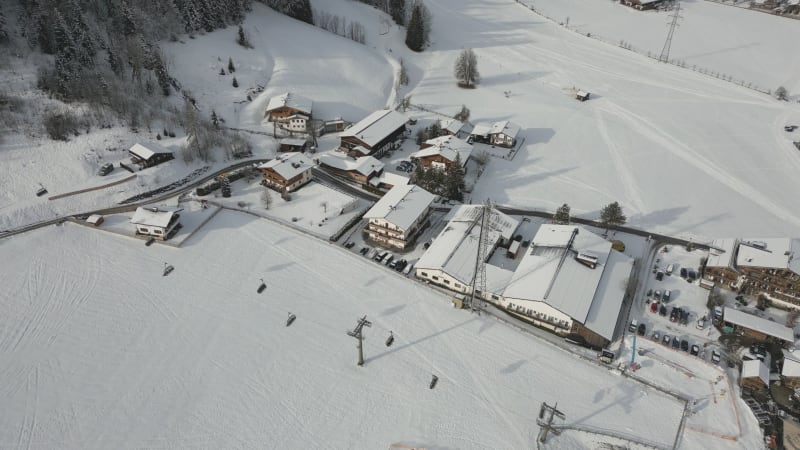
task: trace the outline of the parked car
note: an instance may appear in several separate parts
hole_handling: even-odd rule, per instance
[[[673,349],[677,349],[680,348],[680,342],[677,336],[674,336],[672,342],[672,347]]]
[[[687,352],[689,351],[689,344],[687,340],[685,339],[683,339],[680,343],[680,347],[682,351]]]
[[[654,299],[659,300],[661,299],[661,292],[660,290],[656,290],[654,294]]]
[[[676,307],[673,307],[670,313],[670,321],[672,322],[676,322],[678,319],[680,312],[680,308]]]
[[[380,251],[376,253],[373,259],[376,261],[380,262],[388,253],[389,252],[384,251]]]
[[[716,350],[712,350],[711,357],[711,361],[715,363],[719,363],[721,359],[721,354]]]
[[[698,319],[696,327],[698,327],[696,328],[702,330],[705,328],[706,324],[706,317],[700,317],[702,318]]]
[[[367,246],[364,247],[363,246],[359,252],[360,254],[365,255],[369,252],[369,247],[365,247]]]
[[[670,300],[671,294],[671,290],[667,289],[669,290],[665,290],[662,299],[666,302],[668,302]]]
[[[695,344],[691,346],[691,349],[690,354],[694,356],[698,356],[700,351],[700,349],[698,345]]]
[[[783,128],[788,132],[792,132],[798,128],[798,126],[796,125],[787,125]]]
[[[657,302],[654,301],[651,303],[650,310],[653,313],[657,313],[658,311],[658,306],[659,306]]]
[[[682,278],[686,278],[688,274],[688,272],[686,268],[685,267],[681,267],[680,271],[680,275]]]
[[[345,247],[349,249],[353,247],[355,244],[355,242],[351,241],[347,243],[346,242]]]
[[[637,330],[637,334],[640,336],[645,336],[646,332],[646,327],[644,323],[640,323]]]
[[[667,308],[666,306],[662,304],[659,309],[659,314],[662,316],[666,316],[667,314]]]
[[[646,294],[647,297],[651,297],[653,294],[653,290],[651,289],[649,289]]]
[[[629,332],[636,332],[638,325],[637,321],[635,319],[631,321],[629,327]]]
[[[674,266],[674,264],[669,264],[666,269],[666,275],[667,275],[671,276],[673,272]]]
[[[382,263],[383,264],[387,266],[394,260],[394,255],[390,253],[387,257],[387,258],[381,261]]]
[[[679,319],[681,325],[687,325],[689,320],[690,314],[688,310],[681,310],[681,314]]]
[[[654,331],[652,335],[652,339],[656,342],[659,342],[660,338],[659,332],[658,331]]]
[[[671,339],[670,335],[666,334],[664,334],[662,341],[663,344],[669,346],[671,341]]]
[[[662,281],[664,276],[664,272],[663,272],[659,270],[656,274],[656,280],[658,281]]]
[[[113,171],[115,166],[111,163],[104,163],[100,168],[98,172],[98,175],[103,176],[107,175]]]
[[[690,283],[694,282],[697,277],[697,273],[692,269],[689,269],[688,271],[687,278],[687,282],[691,282]]]
[[[387,266],[391,269],[395,270],[397,265],[399,261],[400,260],[391,260],[388,264]]]

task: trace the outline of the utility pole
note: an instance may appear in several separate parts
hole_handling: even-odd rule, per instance
[[[492,210],[492,206],[491,202],[487,200],[485,204],[479,207],[480,215],[476,217],[473,226],[480,225],[478,245],[473,276],[471,286],[471,293],[469,303],[469,308],[471,312],[476,312],[480,314],[482,307],[482,301],[477,292],[484,297],[486,294],[486,264],[485,260],[488,253],[489,242],[488,235],[491,219],[490,215]]]
[[[366,320],[366,315],[358,320],[358,322],[354,329],[354,330],[346,332],[349,336],[354,337],[358,339],[358,366],[363,366],[364,362],[363,357],[363,340],[362,329],[364,326],[371,327],[372,323]]]
[[[678,25],[678,20],[683,17],[679,15],[680,11],[680,3],[677,3],[670,24],[670,29],[663,48],[661,53],[658,59],[659,62],[668,62],[669,58],[670,49],[672,40],[675,30]]]
[[[561,431],[552,425],[554,418],[565,419],[565,414],[557,409],[557,403],[553,406],[547,405],[547,403],[543,402],[540,408],[540,412],[536,423],[541,427],[539,435],[539,440],[541,443],[545,443],[548,433],[551,432],[556,435],[560,435]]]

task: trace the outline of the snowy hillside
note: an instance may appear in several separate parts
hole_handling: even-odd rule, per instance
[[[364,258],[296,232],[244,214],[222,211],[179,249],[156,245],[146,248],[141,241],[71,224],[39,230],[0,242],[2,255],[17,255],[15,264],[3,264],[0,330],[0,446],[38,448],[246,447],[251,448],[386,448],[394,442],[444,449],[530,448],[538,430],[535,421],[541,401],[557,402],[570,423],[635,435],[666,447],[674,441],[683,407],[677,400],[567,354],[492,319],[452,309],[447,296],[412,282]],[[346,334],[364,314],[374,324],[365,330],[365,367],[356,366],[356,341]],[[161,276],[165,260],[176,268],[168,277]],[[262,277],[269,287],[262,295],[255,292]],[[383,343],[391,330],[397,339],[390,348]],[[290,328],[285,325],[288,311],[298,316]],[[433,373],[440,378],[435,390],[428,387]]]

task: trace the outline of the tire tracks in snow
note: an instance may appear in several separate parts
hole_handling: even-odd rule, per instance
[[[598,130],[609,151],[609,154],[624,187],[628,199],[634,208],[641,213],[645,208],[645,203],[641,197],[639,188],[635,178],[632,175],[633,172],[619,148],[609,134],[605,119],[600,108],[595,108],[594,110],[598,125]]]

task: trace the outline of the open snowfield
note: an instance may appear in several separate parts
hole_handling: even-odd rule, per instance
[[[800,105],[776,101],[770,97],[680,68],[669,66],[566,30],[511,1],[491,0],[485,2],[445,0],[432,2],[434,47],[419,58],[427,65],[423,79],[413,89],[413,101],[434,109],[454,111],[462,102],[472,109],[471,121],[509,119],[521,124],[525,144],[512,161],[493,159],[471,196],[492,199],[501,204],[552,209],[567,201],[576,215],[597,219],[601,206],[619,200],[633,226],[683,236],[745,235],[756,230],[766,235],[795,235],[800,224],[794,193],[800,192],[800,154],[789,141],[800,137],[797,131],[790,137],[782,130],[785,123],[800,122]],[[475,47],[483,80],[476,90],[460,90],[450,74],[459,48]],[[589,90],[595,97],[584,104],[573,99],[572,87]],[[761,18],[756,13],[744,17]]]
[[[781,85],[795,95],[800,95],[800,60],[790,44],[800,32],[800,20],[764,14],[760,12],[703,0],[681,2],[681,16],[671,44],[670,59],[685,62],[688,68],[702,68],[740,80],[766,90],[773,91]],[[584,34],[589,33],[606,41],[618,45],[621,40],[643,54],[660,55],[668,33],[672,12],[638,11],[614,1],[578,0],[521,0],[526,4],[534,6],[536,10],[560,23],[564,23],[569,18],[569,28]]]
[[[570,422],[636,435],[665,446],[673,441],[683,405],[672,398],[566,354],[489,318],[451,309],[447,297],[331,245],[245,214],[222,211],[178,249],[161,246],[144,247],[137,241],[71,224],[46,228],[1,241],[0,328],[0,447],[53,448],[231,447],[314,448],[385,448],[396,441],[432,448],[529,448],[538,430],[534,423],[541,401],[558,402]],[[374,324],[365,330],[365,367],[356,367],[356,341],[345,333],[364,313]],[[165,260],[176,267],[170,276],[160,274]],[[269,286],[261,296],[255,292],[262,276]],[[289,310],[298,316],[291,328],[284,323]],[[392,347],[383,346],[391,329],[397,338]],[[428,389],[431,373],[440,377],[436,389]]]

